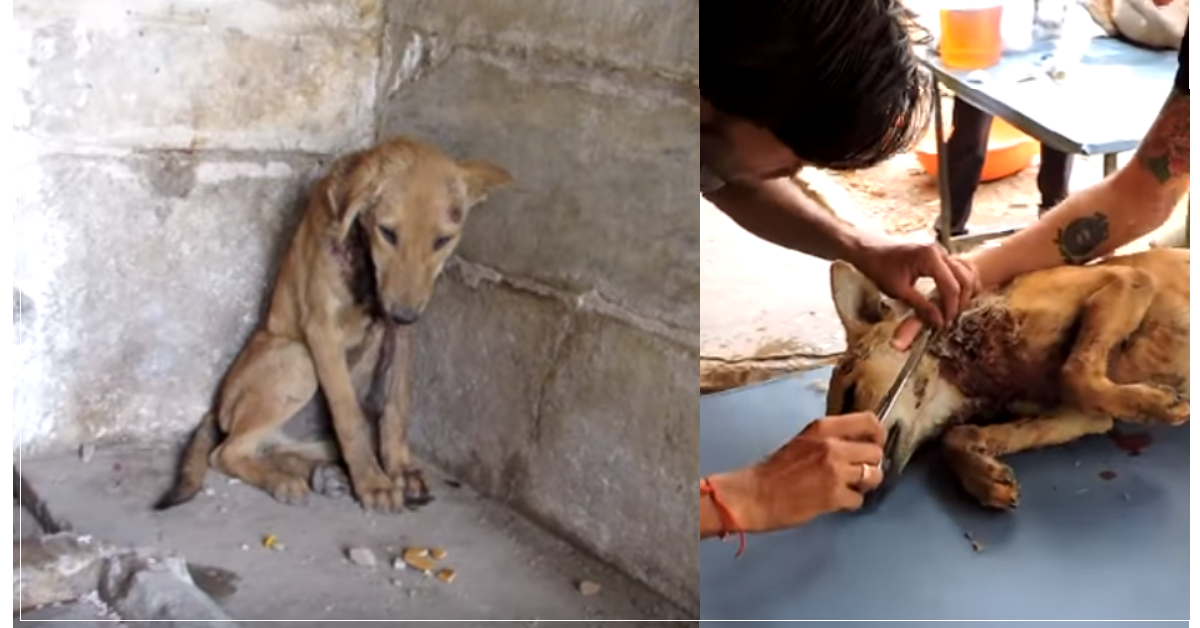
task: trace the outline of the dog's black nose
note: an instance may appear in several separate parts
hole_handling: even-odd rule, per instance
[[[391,311],[390,316],[393,323],[397,325],[409,325],[414,323],[419,319],[419,314],[416,310],[405,308]]]

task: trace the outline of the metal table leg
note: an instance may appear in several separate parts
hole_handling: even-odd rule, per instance
[[[948,163],[943,121],[940,84],[936,77],[933,80],[933,109],[938,169],[938,176],[939,214],[937,223],[940,227],[939,242],[947,251],[951,251],[951,220]]]

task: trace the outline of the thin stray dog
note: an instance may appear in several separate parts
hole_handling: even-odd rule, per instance
[[[469,210],[512,179],[503,168],[481,161],[455,161],[432,146],[403,137],[341,157],[314,187],[309,204],[279,269],[267,314],[228,371],[212,409],[197,428],[185,450],[173,488],[155,506],[160,510],[187,502],[201,490],[208,465],[271,494],[278,500],[291,505],[305,501],[311,482],[339,458],[344,462],[354,494],[365,508],[394,513],[432,500],[421,470],[412,463],[407,440],[412,326],[422,314],[445,263],[457,246]],[[314,447],[288,437],[284,428],[328,410],[338,447]]]
[[[1156,249],[1087,265],[1060,267],[1022,275],[1000,291],[979,296],[951,327],[932,338],[929,349],[901,394],[885,428],[896,440],[889,461],[894,479],[921,444],[940,437],[946,458],[964,489],[984,506],[1009,510],[1019,503],[1019,488],[1012,469],[998,457],[1023,451],[1068,443],[1087,435],[1110,432],[1115,420],[1177,426],[1190,420],[1189,390],[1190,380],[1190,251],[1175,249]],[[891,338],[904,313],[884,299],[876,287],[848,263],[835,262],[831,270],[833,301],[846,333],[848,350],[839,361],[830,382],[826,408],[829,415],[874,409],[892,384],[908,355],[891,346]]]

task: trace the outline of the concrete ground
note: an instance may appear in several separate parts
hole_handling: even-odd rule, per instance
[[[765,358],[786,355],[827,355],[839,353],[844,347],[843,330],[832,307],[829,284],[829,262],[784,249],[759,239],[744,230],[701,197],[701,354],[706,357],[741,358]]]
[[[126,447],[98,451],[86,462],[76,455],[23,460],[22,472],[56,516],[67,521],[79,532],[120,545],[145,546],[182,553],[190,563],[226,569],[238,575],[231,594],[217,598],[226,611],[238,620],[480,620],[619,619],[683,619],[686,614],[632,580],[582,554],[513,513],[430,469],[429,478],[437,500],[420,511],[388,516],[365,513],[348,497],[338,501],[314,495],[307,506],[288,507],[253,489],[210,471],[206,492],[191,503],[160,514],[149,507],[165,487],[175,459],[168,450]],[[393,560],[407,546],[442,547],[449,553],[441,563],[458,571],[452,583],[393,567]],[[351,563],[346,554],[351,547],[369,548],[376,559],[375,567]],[[41,613],[89,614],[103,611],[82,603]],[[267,535],[275,535],[283,549],[267,549],[262,542]]]

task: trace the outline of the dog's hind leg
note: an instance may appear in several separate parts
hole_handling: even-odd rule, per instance
[[[271,494],[279,501],[291,504],[303,502],[307,496],[311,471],[299,474],[293,459],[267,454],[263,451],[270,438],[297,412],[306,405],[317,391],[317,380],[311,358],[303,344],[260,331],[251,340],[233,368],[223,388],[219,418],[228,437],[212,454],[213,465],[230,475]]]
[[[1175,425],[1185,422],[1190,415],[1190,405],[1170,388],[1141,383],[1117,384],[1108,377],[1111,354],[1139,328],[1155,297],[1156,289],[1154,278],[1149,273],[1135,268],[1113,266],[1093,268],[1093,272],[1105,271],[1101,283],[1083,304],[1078,336],[1062,371],[1063,392],[1072,404],[1087,411],[1130,421],[1159,422]]]
[[[1087,435],[1102,434],[1112,429],[1113,420],[1107,416],[1067,410],[1058,413],[987,426],[961,425],[949,429],[943,439],[943,445],[947,460],[955,472],[965,490],[985,506],[1000,509],[1009,509],[1017,506],[1019,499],[1019,487],[1011,468],[998,457],[1023,451],[1065,444]]]

